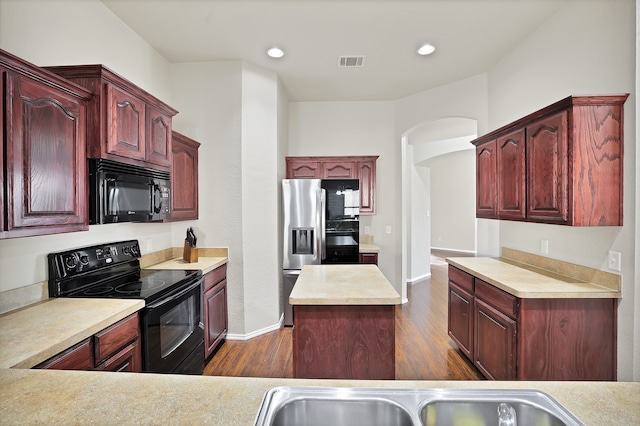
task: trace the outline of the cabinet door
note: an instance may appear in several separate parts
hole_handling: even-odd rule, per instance
[[[516,380],[516,322],[476,297],[474,312],[475,329],[474,336],[474,363],[487,378],[495,380]]]
[[[471,360],[473,356],[473,308],[474,300],[473,296],[459,287],[453,284],[449,280],[448,303],[448,334],[457,345],[462,352]]]
[[[311,178],[321,179],[322,173],[320,162],[312,160],[300,159],[291,159],[287,158],[286,177],[288,179]]]
[[[323,179],[353,179],[357,178],[356,162],[348,161],[327,161],[322,163],[322,171],[321,175]]]
[[[145,117],[145,103],[141,100],[112,84],[106,84],[107,95],[107,153],[140,160],[145,160],[146,156],[145,151],[145,128],[146,124]]]
[[[204,298],[205,341],[205,357],[208,357],[222,341],[226,336],[228,327],[227,310],[226,279],[204,293]]]
[[[568,160],[567,111],[539,120],[526,128],[527,188],[527,214],[528,218],[550,223],[567,223],[568,217]]]
[[[172,145],[172,118],[162,113],[153,107],[147,105],[146,114],[146,136],[147,140],[146,153],[146,161],[155,164],[168,167],[171,165]]]
[[[505,218],[512,219],[525,219],[525,138],[524,129],[521,129],[497,139],[497,163],[498,215],[501,219]]]
[[[482,144],[476,147],[476,217],[483,218],[497,218],[497,190],[496,167],[496,139]]]
[[[181,220],[198,219],[199,210],[198,203],[198,151],[199,143],[176,132],[173,132],[171,184],[172,185],[171,198],[172,207],[171,216],[171,220]]]
[[[374,215],[376,212],[376,158],[368,160],[361,160],[357,162],[357,177],[360,182],[360,215]]]
[[[7,73],[4,109],[6,113],[6,176],[6,229],[8,236],[38,235],[83,230],[88,230],[87,200],[86,129],[86,104],[63,91],[16,74]]]

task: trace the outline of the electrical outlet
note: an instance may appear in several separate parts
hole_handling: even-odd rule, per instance
[[[546,254],[550,253],[549,252],[549,244],[548,240],[544,239],[542,240],[541,241],[541,245],[540,247],[541,253]]]
[[[388,225],[386,227],[386,232],[387,234],[391,234],[391,227],[392,226]]]
[[[621,253],[619,252],[609,251],[608,254],[608,268],[615,271],[621,271]]]
[[[364,231],[365,235],[370,235],[370,226],[365,226]]]
[[[149,253],[153,252],[153,240],[151,239],[147,239],[146,242],[146,249],[147,253]]]

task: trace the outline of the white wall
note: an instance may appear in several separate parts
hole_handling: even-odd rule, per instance
[[[403,158],[396,166],[409,168],[416,162],[421,162],[428,156],[451,151],[449,146],[422,148],[439,142],[434,142],[468,133],[470,127],[464,123],[475,123],[474,130],[479,133],[487,131],[487,92],[488,82],[486,74],[482,74],[417,94],[399,100],[394,103],[395,115],[395,136],[392,143],[400,153],[410,151],[407,146],[409,138],[415,138],[414,153],[413,158]],[[398,207],[396,227],[404,228],[406,233],[410,229],[412,218],[410,214],[411,205],[407,201],[411,195],[411,174],[404,175],[402,186],[395,188],[394,203]],[[408,236],[399,235],[394,243],[393,249],[402,254],[396,266],[400,271],[403,288],[402,296],[406,297],[406,282],[412,275],[407,276],[408,270],[410,241]],[[481,244],[497,247],[497,238],[492,238],[489,233]],[[456,123],[454,127],[440,124],[448,122]],[[424,138],[425,144],[420,143]],[[405,205],[401,206],[404,199]]]
[[[45,0],[22,1],[0,0],[0,48],[37,65],[53,65],[102,63],[164,101],[171,104],[169,85],[169,63],[111,12],[99,0],[73,1],[58,0],[54,2]],[[172,247],[171,224],[110,224],[91,226],[89,231],[66,234],[4,240],[0,240],[0,292],[44,281],[48,278],[46,258],[47,253],[96,244],[133,238],[140,239],[143,254],[148,253],[146,240],[152,240],[153,251]]]
[[[410,202],[411,218],[408,222],[407,230],[408,240],[410,248],[408,262],[408,273],[407,281],[410,283],[418,282],[431,276],[430,268],[432,224],[431,217],[432,207],[430,193],[431,180],[430,169],[426,167],[417,166],[409,162],[410,174],[411,198]],[[408,148],[412,148],[411,144]]]
[[[278,250],[280,234],[279,224],[280,222],[278,202],[280,189],[278,183],[278,148],[279,144],[278,131],[278,86],[276,74],[253,65],[244,63],[242,85],[242,159],[241,163],[242,177],[242,242],[244,273],[245,332],[252,332],[278,324],[279,319],[281,263]]]
[[[242,63],[233,61],[222,61],[213,63],[195,63],[173,64],[171,68],[175,107],[182,112],[175,117],[173,125],[176,130],[200,142],[199,157],[199,219],[196,223],[187,222],[175,224],[173,239],[181,242],[184,238],[186,226],[194,226],[201,247],[228,247],[230,260],[227,266],[229,333],[238,333],[245,329],[244,295],[242,253],[242,203],[241,148],[242,84]]]
[[[424,163],[430,168],[431,182],[430,188],[431,204],[431,247],[435,248],[456,251],[475,252],[475,149],[466,149],[433,158]]]
[[[625,225],[621,227],[596,227],[580,228],[502,221],[500,225],[500,246],[539,254],[540,239],[549,239],[549,257],[567,261],[607,271],[607,251],[612,250],[622,253],[623,298],[619,304],[618,339],[618,380],[640,380],[640,371],[632,367],[638,363],[637,341],[640,337],[638,329],[640,308],[635,301],[638,290],[638,274],[633,261],[637,234],[636,187],[637,156],[636,110],[636,83],[634,79],[635,25],[634,0],[605,1],[570,1],[489,71],[489,122],[492,129],[500,126],[572,94],[632,93],[625,105],[624,130],[624,211]]]

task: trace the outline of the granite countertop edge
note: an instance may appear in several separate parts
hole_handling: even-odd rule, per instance
[[[97,424],[165,424],[172,421],[187,424],[220,425],[249,425],[254,423],[265,393],[271,388],[279,386],[306,386],[407,389],[436,388],[533,389],[547,393],[586,424],[640,424],[640,382],[517,382],[483,381],[377,381],[263,378],[207,376],[193,376],[166,374],[36,370],[0,370],[0,410],[4,424],[85,424],[89,422]]]
[[[567,285],[550,278],[548,280],[554,282],[554,287],[537,290],[525,289],[523,285],[512,280],[501,278],[497,278],[487,268],[474,266],[469,266],[476,259],[488,259],[492,260],[496,268],[502,265],[509,268],[519,268],[537,276],[546,276],[537,272],[535,267],[528,268],[526,264],[518,264],[508,259],[483,257],[484,258],[472,257],[449,257],[445,259],[449,264],[482,280],[514,296],[525,299],[532,298],[622,298],[621,293],[617,291],[601,286],[595,284],[584,282],[566,277]],[[580,286],[580,289],[575,289],[576,285]]]

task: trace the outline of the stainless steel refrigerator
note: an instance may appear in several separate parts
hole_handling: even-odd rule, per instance
[[[359,180],[284,179],[282,183],[283,215],[283,291],[284,325],[293,325],[293,311],[289,301],[289,296],[303,266],[326,263],[358,263],[359,249]]]

